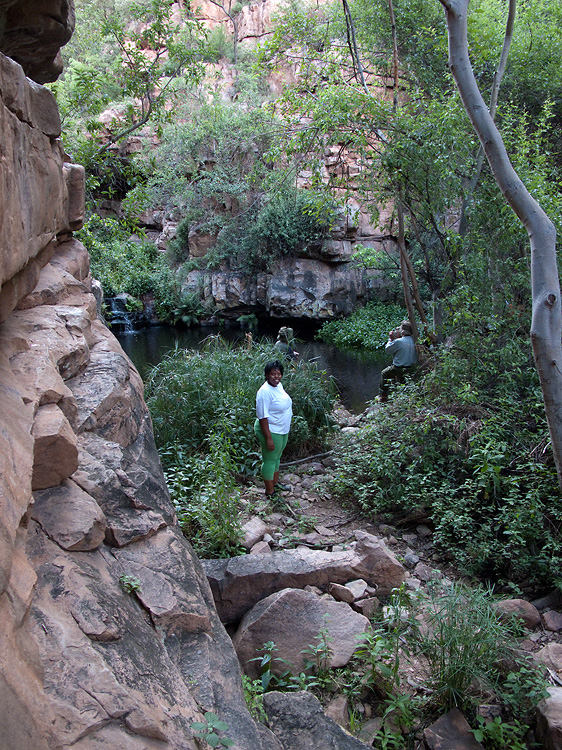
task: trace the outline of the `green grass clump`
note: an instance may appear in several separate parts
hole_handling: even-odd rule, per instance
[[[400,305],[390,304],[370,303],[366,307],[355,310],[349,317],[330,321],[323,324],[316,336],[324,341],[343,347],[353,347],[373,350],[383,347],[388,339],[388,331],[396,327],[407,316],[405,311]]]

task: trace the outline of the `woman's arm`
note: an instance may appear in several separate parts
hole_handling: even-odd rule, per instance
[[[259,419],[260,428],[266,440],[267,449],[272,452],[275,448],[273,440],[271,434],[267,417],[263,417],[265,418]]]

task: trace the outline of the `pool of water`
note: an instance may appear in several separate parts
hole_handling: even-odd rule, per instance
[[[295,347],[303,359],[315,361],[319,367],[333,377],[338,387],[343,405],[354,413],[361,413],[370,401],[378,394],[381,370],[389,363],[383,352],[356,352],[352,350],[343,350],[333,345],[314,340],[314,330],[299,330],[295,327],[296,342]],[[177,348],[200,349],[207,336],[219,334],[230,341],[238,341],[244,338],[244,332],[238,328],[222,329],[208,327],[183,330],[165,326],[158,326],[131,332],[124,332],[116,334],[124,350],[131,359],[144,380],[152,367],[160,362],[166,353]],[[274,340],[275,331],[260,331],[253,338],[267,335]]]

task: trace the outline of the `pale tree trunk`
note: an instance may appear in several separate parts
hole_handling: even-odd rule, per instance
[[[509,9],[501,55],[493,81],[489,107],[489,113],[494,120],[499,96],[499,88],[505,72],[510,47],[513,35],[516,11],[516,0],[509,0]],[[464,236],[467,231],[467,216],[468,208],[481,173],[485,156],[483,147],[481,145],[478,152],[476,165],[474,173],[467,187],[467,194],[463,202],[459,227],[459,235]]]
[[[502,140],[477,86],[469,58],[467,36],[467,17],[469,0],[440,0],[446,11],[449,40],[449,65],[458,87],[464,106],[483,147],[495,179],[505,198],[525,227],[530,239],[532,307],[531,342],[544,400],[545,409],[559,482],[562,487],[562,313],[556,251],[556,231],[554,225],[528,191],[512,166]]]

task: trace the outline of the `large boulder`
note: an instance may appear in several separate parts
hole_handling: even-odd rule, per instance
[[[71,551],[89,551],[98,548],[104,540],[106,527],[105,517],[99,506],[91,496],[81,490],[74,482],[67,480],[59,486],[35,492],[31,515],[40,525],[44,532],[62,548]]]
[[[28,77],[39,83],[44,83],[56,80],[62,71],[62,60],[59,49],[70,40],[75,25],[74,2],[70,0],[4,0],[0,5],[0,51],[17,61],[22,67]]]
[[[273,642],[277,649],[275,654],[285,661],[272,661],[273,674],[280,674],[288,669],[298,675],[314,658],[304,650],[319,646],[318,635],[325,630],[329,652],[326,656],[324,666],[341,667],[348,663],[369,627],[369,620],[351,609],[347,604],[321,598],[314,594],[298,589],[284,589],[259,602],[243,618],[233,640],[236,651],[246,674],[253,678],[260,677],[260,668],[258,662],[253,660],[259,655],[264,643]]]
[[[60,132],[60,119],[53,94],[45,88],[27,80],[20,66],[0,53],[0,140],[2,147],[0,154],[0,206],[2,213],[0,224],[0,283],[2,290],[0,297],[0,320],[4,320],[20,299],[37,284],[39,269],[48,261],[54,250],[52,243],[56,236],[69,227],[69,189],[63,167],[65,159],[62,145],[58,139]],[[74,204],[73,215],[75,220],[77,208]]]
[[[367,272],[361,269],[350,267],[349,261],[351,249],[343,240],[325,244],[325,251],[314,252],[314,258],[283,258],[276,264],[274,273],[247,274],[243,272],[223,269],[214,271],[191,271],[186,278],[184,291],[202,295],[204,302],[211,303],[223,312],[234,314],[259,308],[274,317],[300,317],[318,320],[330,319],[338,316],[350,314],[357,305],[366,302],[372,291],[378,291],[380,296],[385,294],[382,283],[376,272]]]
[[[358,540],[343,551],[329,552],[304,548],[275,552],[265,555],[253,555],[217,560],[202,560],[203,565],[209,580],[219,615],[225,623],[237,622],[257,602],[275,592],[285,588],[303,588],[308,585],[324,588],[331,583],[343,584],[361,578],[372,586],[377,586],[380,594],[389,593],[406,579],[406,571],[383,541],[365,532],[357,532]]]
[[[550,687],[548,690],[549,696],[538,704],[537,709],[537,735],[545,750],[562,750],[562,688],[558,687]]]
[[[264,705],[269,726],[286,750],[366,750],[370,746],[349,734],[323,712],[321,704],[315,696],[308,692],[296,693],[287,693],[271,692],[264,695]]]
[[[459,709],[453,708],[446,714],[442,716],[430,726],[424,730],[424,740],[426,747],[430,750],[483,750],[483,745],[479,742],[475,738],[466,719]]]
[[[56,404],[48,404],[39,408],[33,424],[34,448],[34,459],[32,483],[32,490],[39,490],[59,485],[63,479],[70,477],[78,467],[78,461],[77,438],[70,424],[61,410]]]

